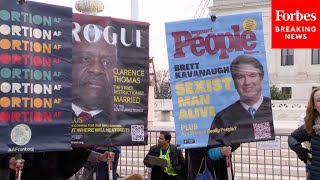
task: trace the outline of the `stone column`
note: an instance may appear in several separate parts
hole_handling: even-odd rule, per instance
[[[98,13],[103,11],[104,7],[104,5],[102,1],[100,0],[77,0],[75,4],[75,7],[77,11],[84,13],[82,14],[95,15]]]

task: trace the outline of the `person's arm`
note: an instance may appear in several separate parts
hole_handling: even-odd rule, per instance
[[[113,161],[114,159],[114,152],[105,151],[103,154],[96,152],[91,150],[89,155],[87,161],[94,163],[98,163],[98,161],[109,162],[109,161]]]
[[[230,156],[232,152],[236,150],[240,145],[241,144],[234,144],[230,146],[226,146],[214,148],[210,148],[208,151],[208,157],[212,160],[218,160],[225,156]]]
[[[223,156],[222,152],[221,147],[216,147],[218,148],[210,148],[208,151],[208,157],[212,160],[218,160],[222,158]]]
[[[107,161],[110,157],[112,160],[112,155],[108,157],[108,153],[101,154],[99,153],[95,153],[92,151],[88,149],[82,148],[73,148],[73,150],[71,151],[65,151],[59,152],[59,156],[60,160],[59,159],[60,165],[60,169],[64,177],[67,179],[69,178],[81,169],[88,161],[93,163],[97,163],[99,160],[103,161]],[[113,157],[114,159],[114,154]]]
[[[291,133],[288,137],[288,144],[291,150],[294,150],[296,146],[301,145],[302,142],[306,141],[310,141],[310,138],[308,134],[304,128],[304,126],[300,126],[300,127]]]
[[[291,150],[295,151],[296,152],[299,159],[304,162],[307,163],[307,160],[310,159],[308,155],[309,150],[306,149],[302,147],[301,143],[305,141],[309,141],[310,139],[309,135],[308,134],[304,128],[305,127],[301,126],[293,132],[288,136],[288,144]]]
[[[153,149],[155,148],[151,147],[150,148],[150,149],[146,156],[145,157],[143,162],[145,166],[149,167],[153,167],[152,166],[149,162],[148,155],[152,155],[154,150]]]
[[[11,157],[9,161],[9,167],[10,169],[15,171],[17,167],[18,168],[21,168],[21,170],[23,169],[25,160],[23,159],[16,160],[15,157]]]

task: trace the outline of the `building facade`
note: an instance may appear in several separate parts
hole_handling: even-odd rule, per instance
[[[320,49],[271,49],[271,0],[213,0],[213,5],[209,9],[217,14],[218,19],[219,15],[230,14],[234,14],[248,12],[261,11],[263,18],[263,24],[264,36],[267,60],[270,85],[274,85],[284,92],[288,93],[292,100],[307,100],[312,88],[320,86]]]

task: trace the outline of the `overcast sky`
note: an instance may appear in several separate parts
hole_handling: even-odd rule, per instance
[[[139,21],[142,21],[150,23],[150,57],[154,57],[156,66],[164,69],[168,68],[168,61],[167,56],[165,35],[164,22],[176,21],[181,20],[189,19],[193,19],[198,7],[203,0],[139,0]],[[97,15],[104,16],[108,16],[125,19],[131,19],[131,0],[100,0],[103,1],[105,6],[104,11]],[[74,9],[74,5],[77,0],[34,0],[34,1],[71,7],[73,6],[74,12],[79,12]]]

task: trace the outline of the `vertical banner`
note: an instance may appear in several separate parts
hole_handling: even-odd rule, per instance
[[[72,9],[64,7],[56,6],[28,1],[22,5],[18,5],[16,1],[0,0],[1,7],[0,10],[0,89],[0,152],[4,153],[9,152],[19,153],[24,152],[49,151],[63,150],[70,149],[71,129],[71,62],[72,38],[71,34],[72,26],[71,20],[72,16]]]
[[[262,26],[262,16],[260,12],[220,16],[213,22],[208,18],[166,23],[167,48],[168,52],[169,66],[172,96],[174,110],[175,126],[177,137],[177,144],[182,148],[190,148],[227,145],[234,143],[269,140],[274,138],[274,132],[271,105],[269,82]]]
[[[96,146],[135,145],[142,145],[147,143],[147,121],[149,74],[149,40],[149,24],[145,23],[113,18],[78,14],[73,14],[73,57],[72,64],[73,72],[72,76],[73,86],[72,96],[73,100],[72,109],[74,113],[72,124],[72,145],[89,147]]]
[[[271,23],[272,27],[271,36],[271,44],[272,48],[320,48],[320,44],[318,43],[320,40],[320,16],[319,18],[320,11],[319,7],[320,5],[320,1],[316,0],[308,0],[308,4],[303,0],[297,0],[287,3],[282,0],[272,0],[271,15]]]

